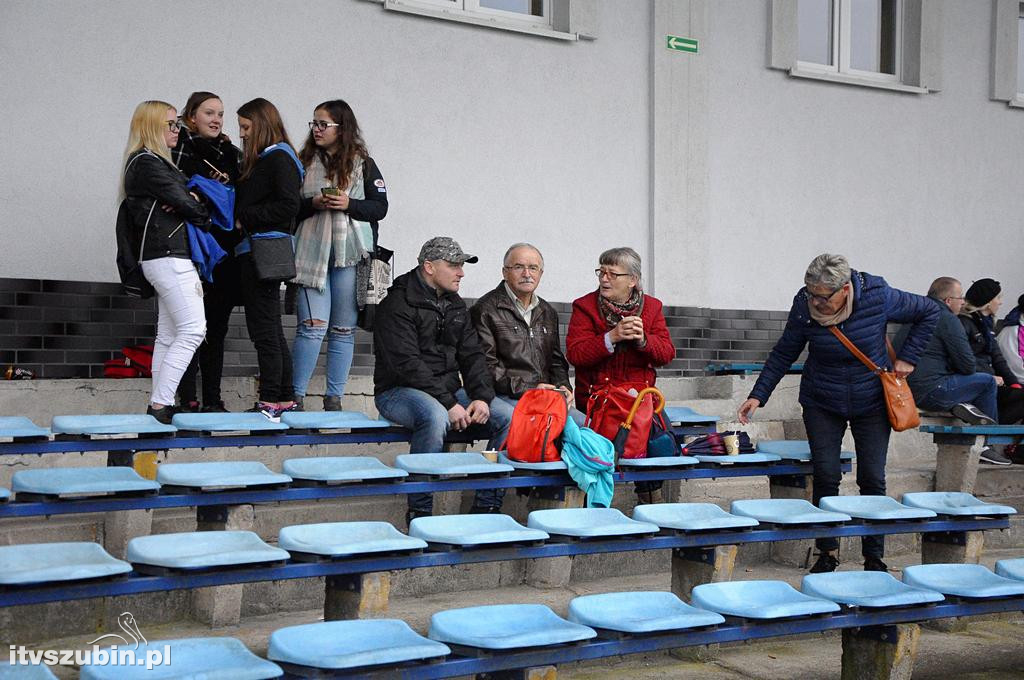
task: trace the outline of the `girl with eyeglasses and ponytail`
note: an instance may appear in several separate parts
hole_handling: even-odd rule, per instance
[[[155,290],[158,309],[157,332],[152,363],[152,397],[147,412],[163,423],[170,423],[174,412],[175,392],[182,375],[204,337],[206,326],[200,279],[191,258],[186,222],[207,230],[211,224],[208,211],[197,195],[188,191],[186,178],[171,161],[171,149],[177,145],[180,126],[175,108],[163,101],[144,101],[137,106],[131,119],[129,140],[126,146],[122,193],[137,239],[139,258],[144,276]]]
[[[214,269],[212,283],[203,282],[204,295],[203,300],[207,323],[206,337],[182,378],[178,388],[179,411],[226,412],[220,389],[223,368],[224,343],[233,309],[241,304],[238,263],[233,253],[241,238],[240,232],[215,229],[211,233],[228,255]],[[205,91],[191,93],[180,116],[183,126],[176,145],[171,152],[172,160],[187,177],[198,175],[211,178],[232,186],[237,182],[240,172],[241,152],[223,132],[224,104],[216,94]],[[202,371],[202,406],[198,400],[197,374]]]
[[[281,325],[280,281],[263,282],[258,277],[252,257],[251,235],[288,235],[294,231],[295,218],[300,206],[300,192],[304,170],[290,142],[279,113],[273,103],[258,97],[237,110],[240,135],[243,145],[242,171],[238,182],[235,209],[236,224],[243,236],[235,251],[238,262],[242,297],[249,334],[256,348],[259,371],[259,400],[252,410],[279,422],[281,412],[298,409],[293,396],[291,358]]]
[[[384,218],[388,209],[386,186],[376,163],[369,155],[351,107],[344,100],[331,100],[318,105],[309,124],[310,131],[300,154],[306,173],[302,188],[302,200],[296,237],[297,328],[293,347],[295,399],[302,402],[317,362],[324,337],[328,336],[327,373],[324,411],[340,411],[352,360],[358,311],[356,265],[371,254],[376,244],[379,220]]]

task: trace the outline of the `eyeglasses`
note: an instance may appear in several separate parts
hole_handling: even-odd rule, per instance
[[[607,278],[611,280],[616,280],[621,277],[628,276],[632,275],[629,273],[618,273],[613,271],[605,270],[599,268],[594,270],[595,274],[598,279]]]
[[[340,127],[342,124],[334,123],[330,123],[325,121],[316,120],[312,121],[309,121],[308,124],[310,130],[317,130],[322,132],[331,127]]]
[[[817,295],[813,293],[808,289],[805,288],[805,294],[809,297],[811,302],[816,302],[822,304],[826,304],[843,288],[842,286],[834,290],[829,295]]]
[[[178,120],[167,120],[166,123],[170,132],[178,132],[183,127],[183,123]]]
[[[509,266],[503,266],[503,269],[512,271],[517,274],[521,274],[525,272],[536,275],[542,271],[541,267],[537,265],[530,265],[517,264]]]

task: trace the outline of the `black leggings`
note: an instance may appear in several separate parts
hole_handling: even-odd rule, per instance
[[[256,349],[259,368],[259,397],[261,401],[275,403],[293,400],[292,360],[284,335],[281,320],[280,283],[261,283],[256,276],[251,254],[238,255],[242,301],[244,305],[246,322],[250,338]]]
[[[1024,417],[1024,389],[1018,388],[1012,388],[1006,385],[1002,385],[997,388],[997,397],[999,417],[998,420],[1000,424],[1013,424],[1020,423]]]
[[[179,385],[177,394],[182,405],[198,400],[197,375],[202,372],[202,403],[208,407],[222,403],[220,384],[223,372],[224,342],[229,328],[230,318],[234,307],[241,304],[238,259],[229,255],[214,269],[213,283],[204,283],[204,306],[207,322],[207,335],[185,372]]]

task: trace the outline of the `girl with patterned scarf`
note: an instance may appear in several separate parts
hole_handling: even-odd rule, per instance
[[[358,311],[356,295],[356,265],[374,250],[377,234],[377,223],[386,216],[388,205],[385,183],[375,163],[368,153],[352,108],[343,100],[331,100],[317,106],[309,123],[310,131],[299,157],[306,168],[295,243],[296,276],[293,282],[299,286],[296,298],[297,327],[293,350],[293,386],[296,400],[302,403],[317,362],[324,337],[328,336],[327,375],[324,410],[339,412],[352,361]]]

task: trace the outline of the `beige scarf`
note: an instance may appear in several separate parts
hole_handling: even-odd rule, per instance
[[[852,313],[854,299],[852,286],[847,296],[845,305],[833,314],[822,314],[808,299],[808,306],[811,318],[822,326],[832,326],[840,324],[849,318]]]

